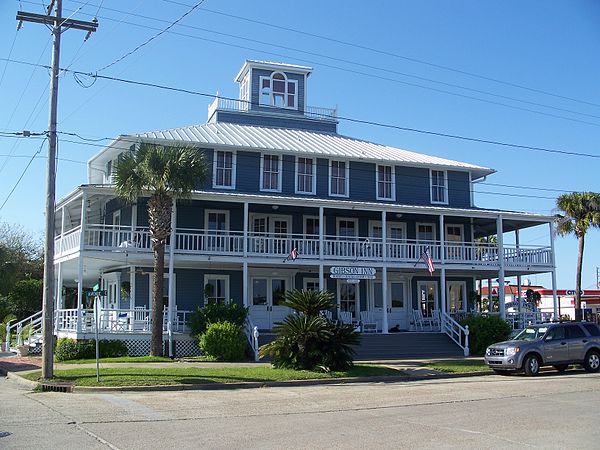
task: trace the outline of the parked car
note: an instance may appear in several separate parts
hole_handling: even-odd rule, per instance
[[[497,373],[502,374],[513,371],[524,371],[526,375],[533,376],[538,374],[542,366],[552,366],[560,372],[566,370],[570,364],[581,364],[587,372],[597,372],[600,368],[600,327],[594,323],[580,322],[564,322],[543,324],[527,327],[510,340],[490,345],[486,350],[485,363]]]

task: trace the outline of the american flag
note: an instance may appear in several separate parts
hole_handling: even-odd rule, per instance
[[[286,259],[283,260],[284,263],[288,261],[295,261],[298,257],[298,252],[297,248],[293,248],[289,255],[288,255]]]
[[[428,247],[424,249],[422,256],[423,261],[424,261],[430,274],[431,276],[435,270],[432,258],[431,257],[429,251],[429,247]]]

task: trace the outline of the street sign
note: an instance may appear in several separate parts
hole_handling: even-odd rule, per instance
[[[107,295],[107,291],[105,290],[98,290],[96,291],[87,291],[86,294],[89,297],[93,297],[97,296],[100,297],[104,297]]]

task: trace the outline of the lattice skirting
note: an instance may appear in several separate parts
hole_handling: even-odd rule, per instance
[[[201,351],[197,344],[197,341],[188,339],[180,340],[174,339],[174,349],[175,357],[197,356],[201,355]],[[150,337],[146,340],[123,340],[127,347],[129,356],[145,356],[150,354]],[[165,354],[168,354],[168,341],[164,341]]]

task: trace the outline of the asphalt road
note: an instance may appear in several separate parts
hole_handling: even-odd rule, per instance
[[[268,388],[246,390],[72,394],[30,392],[0,377],[0,449],[143,449],[258,448],[262,449],[373,448],[531,448],[600,449],[600,376],[571,370],[567,374],[546,373],[536,378],[493,376],[413,382]]]

